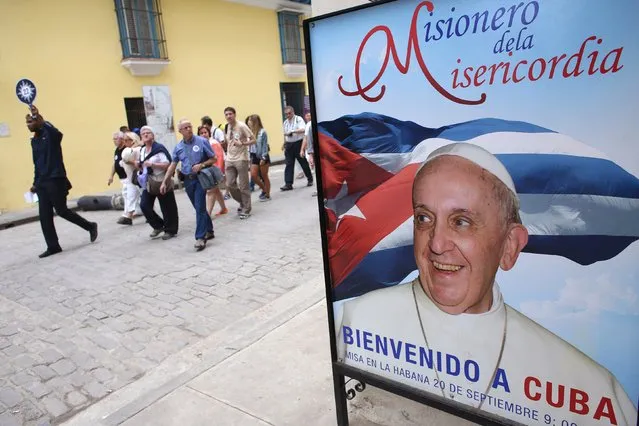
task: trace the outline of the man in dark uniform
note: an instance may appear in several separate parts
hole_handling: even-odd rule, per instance
[[[71,185],[67,177],[64,165],[61,144],[63,134],[49,122],[45,122],[35,106],[31,106],[31,115],[26,115],[26,123],[29,130],[34,133],[31,142],[34,167],[34,181],[30,191],[37,194],[39,201],[39,217],[47,248],[39,257],[44,258],[62,251],[54,225],[54,210],[61,217],[79,226],[90,233],[90,242],[96,241],[98,234],[98,228],[97,223],[88,221],[67,207],[67,198]]]

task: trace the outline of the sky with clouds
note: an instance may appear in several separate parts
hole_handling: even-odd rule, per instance
[[[410,22],[418,1],[404,0],[318,21],[311,30],[311,49],[317,118],[319,122],[366,111],[379,113],[433,127],[485,117],[493,117],[530,122],[570,136],[598,150],[633,174],[639,177],[639,84],[635,81],[639,67],[639,39],[636,35],[634,20],[639,14],[639,1],[625,0],[605,3],[587,0],[578,3],[568,0],[540,1],[537,17],[524,30],[520,15],[515,15],[512,27],[475,33],[469,31],[461,37],[426,42],[425,25],[453,16],[455,23],[464,14],[471,17],[484,11],[494,12],[501,4],[507,8],[518,2],[473,1],[436,1],[433,16],[423,11],[417,19],[418,37],[423,57],[435,79],[456,96],[475,100],[486,92],[487,102],[476,106],[461,105],[445,99],[427,82],[412,52],[410,68],[406,74],[400,73],[391,58],[377,86],[368,93],[374,97],[385,84],[385,94],[379,102],[371,103],[357,96],[343,96],[338,87],[338,78],[346,90],[355,90],[354,63],[361,41],[372,27],[383,24],[391,30],[401,63],[405,64]],[[619,255],[610,260],[583,267],[564,258],[523,253],[514,269],[497,277],[507,303],[572,343],[615,374],[635,402],[639,399],[639,369],[634,362],[639,356],[639,242],[635,242]],[[458,67],[488,65],[510,60],[512,66],[521,60],[549,59],[565,53],[569,56],[578,52],[585,39],[593,34],[602,40],[600,45],[593,41],[586,44],[581,69],[587,69],[596,49],[598,65],[608,52],[621,47],[621,70],[616,73],[588,75],[587,71],[578,77],[550,79],[543,77],[537,81],[452,89],[452,72]],[[360,77],[363,85],[368,84],[378,73],[387,51],[388,37],[379,32],[372,36],[363,50]],[[532,48],[514,51],[512,56],[493,51],[506,29],[505,42],[512,35],[532,36]]]

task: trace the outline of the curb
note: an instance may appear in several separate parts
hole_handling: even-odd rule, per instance
[[[35,222],[39,221],[39,214],[33,214],[25,217],[10,221],[6,222],[1,222],[1,215],[0,218],[0,231]],[[80,210],[77,204],[77,200],[71,200],[68,204],[68,208],[72,211],[76,212]],[[57,214],[53,215],[57,217]]]

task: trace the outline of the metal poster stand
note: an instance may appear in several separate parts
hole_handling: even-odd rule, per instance
[[[484,425],[519,425],[519,423],[449,400],[427,392],[418,390],[367,372],[346,365],[338,361],[333,304],[333,289],[328,257],[327,220],[325,213],[322,171],[322,164],[319,160],[322,147],[319,144],[312,59],[312,46],[310,32],[316,22],[329,18],[345,15],[355,14],[362,10],[397,1],[395,0],[384,0],[304,20],[304,37],[306,52],[307,71],[313,127],[314,151],[316,155],[318,202],[319,215],[320,219],[326,295],[329,332],[330,337],[334,395],[335,395],[337,425],[342,426],[349,426],[347,402],[355,397],[357,393],[365,391],[367,385],[371,385],[397,395],[435,408],[476,423]]]

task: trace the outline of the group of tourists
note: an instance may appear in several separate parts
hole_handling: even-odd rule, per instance
[[[179,214],[174,191],[174,178],[176,174],[196,212],[195,250],[205,250],[208,241],[215,238],[212,218],[229,213],[226,201],[232,197],[239,205],[236,213],[240,219],[250,218],[252,209],[251,186],[256,185],[261,191],[258,198],[261,202],[271,201],[269,139],[259,114],[250,115],[244,121],[238,120],[233,106],[224,109],[225,125],[215,126],[210,116],[203,116],[196,130],[189,119],[181,119],[177,125],[182,138],[171,154],[156,138],[153,128],[146,126],[130,131],[126,125],[113,134],[114,157],[107,183],[111,185],[117,175],[122,186],[123,212],[117,223],[123,225],[132,225],[135,216],[143,216],[152,229],[150,237],[154,239],[170,240],[178,234]],[[31,191],[39,197],[40,220],[48,249],[39,257],[46,257],[61,252],[53,221],[54,212],[89,232],[91,243],[97,239],[97,224],[87,221],[67,207],[67,198],[71,185],[67,177],[62,158],[62,133],[43,119],[36,107],[32,105],[31,113],[26,116],[27,127],[35,134],[31,140],[35,173]],[[284,150],[286,160],[285,184],[280,191],[293,190],[295,161],[299,163],[310,187],[314,184],[312,170],[312,136],[309,113],[305,119],[296,115],[292,107],[285,107],[286,119],[283,124]],[[154,208],[157,199],[161,216]],[[305,155],[310,155],[310,166]],[[216,204],[220,210],[214,212]]]

